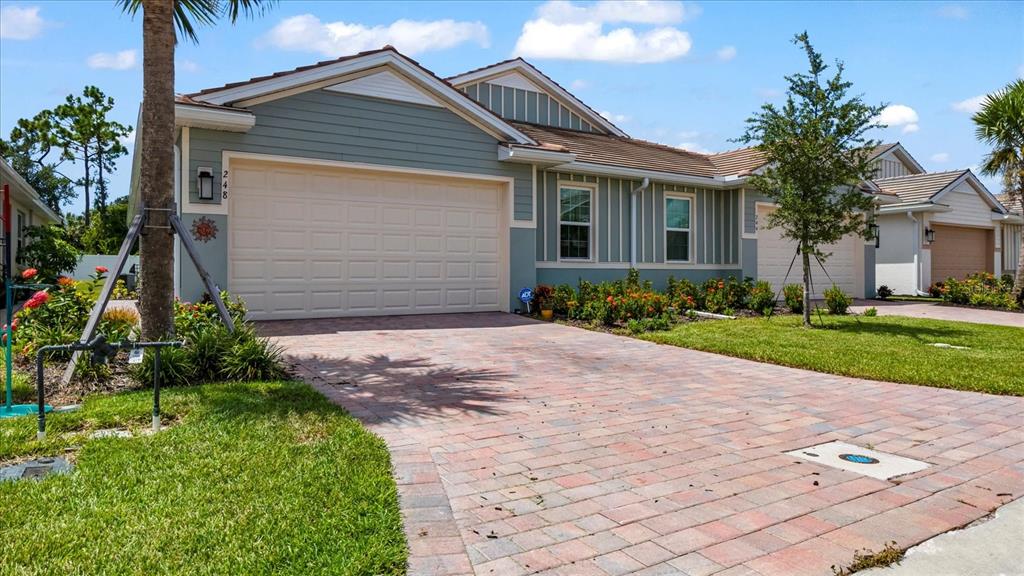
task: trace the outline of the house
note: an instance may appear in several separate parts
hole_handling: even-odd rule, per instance
[[[42,201],[36,191],[13,168],[5,159],[0,158],[0,189],[5,186],[9,188],[12,216],[11,222],[12,242],[12,255],[16,264],[20,252],[27,240],[26,232],[29,227],[39,225],[61,223],[61,217]],[[0,212],[6,220],[6,214],[2,214],[3,207],[0,205]],[[21,268],[15,264],[14,270]]]
[[[1020,261],[1020,255],[1024,247],[1024,204],[1018,199],[1013,203],[1007,194],[996,196],[1000,202],[1017,223],[1015,224],[1010,223],[1011,218],[1007,218],[1007,223],[1002,226],[1003,235],[1001,244],[1003,259],[1003,274],[1017,274]]]
[[[898,197],[898,202],[881,205],[877,211],[879,239],[876,255],[876,280],[879,285],[886,285],[898,294],[924,294],[932,283],[951,277],[962,278],[974,272],[989,272],[999,275],[1017,266],[1008,262],[1019,250],[1021,217],[1009,212],[969,169],[927,173],[903,150],[894,148],[894,154],[883,154],[888,164],[880,167],[874,183],[882,192]]]
[[[523,59],[514,59],[443,79],[389,47],[176,97],[177,207],[217,284],[244,298],[254,319],[518,309],[518,291],[538,283],[559,284],[622,278],[631,266],[660,287],[670,278],[763,277],[780,286],[793,255],[792,244],[756,223],[774,207],[745,183],[764,161],[751,149],[706,155],[632,138]],[[831,278],[857,297],[874,294],[874,243],[851,237],[839,243],[827,265]],[[176,289],[183,299],[199,299],[203,287],[192,266],[177,258]],[[134,159],[133,182],[137,184],[138,158]],[[868,184],[865,192],[884,197]]]

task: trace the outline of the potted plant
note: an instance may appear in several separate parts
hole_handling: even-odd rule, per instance
[[[534,301],[537,307],[540,311],[541,317],[546,320],[551,320],[553,316],[554,290],[550,285],[539,284],[534,291]]]

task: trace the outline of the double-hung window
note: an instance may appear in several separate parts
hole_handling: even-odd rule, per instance
[[[670,262],[691,262],[691,198],[665,196],[666,260]]]
[[[591,259],[592,219],[592,190],[588,188],[567,186],[559,188],[559,236],[560,240],[559,255],[561,259],[572,259],[587,260]]]

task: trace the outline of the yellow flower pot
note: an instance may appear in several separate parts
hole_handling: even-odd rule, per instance
[[[553,310],[547,309],[545,310],[541,310],[541,317],[546,320],[551,320],[553,317]]]

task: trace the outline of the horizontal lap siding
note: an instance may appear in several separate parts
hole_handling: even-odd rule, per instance
[[[514,213],[517,220],[529,220],[532,216],[532,186],[529,166],[504,163],[497,160],[497,140],[446,109],[323,91],[313,91],[251,107],[256,116],[256,125],[247,133],[234,133],[197,129],[190,130],[190,175],[200,166],[212,166],[216,175],[221,173],[221,153],[225,150],[286,156],[511,177],[515,178]],[[191,202],[199,203],[193,177],[190,183]]]
[[[692,198],[693,206],[692,234],[693,264],[738,266],[740,258],[740,194],[738,190],[711,190],[654,182],[637,197],[640,242],[637,246],[637,262],[643,264],[661,264],[665,262],[665,227],[664,200],[666,193],[684,194]],[[543,170],[538,172],[537,187],[538,240],[537,260],[541,262],[558,262],[558,182],[585,182],[595,184],[593,229],[595,263],[628,263],[630,259],[631,191],[640,184],[635,180]],[[688,264],[679,264],[684,269]]]

